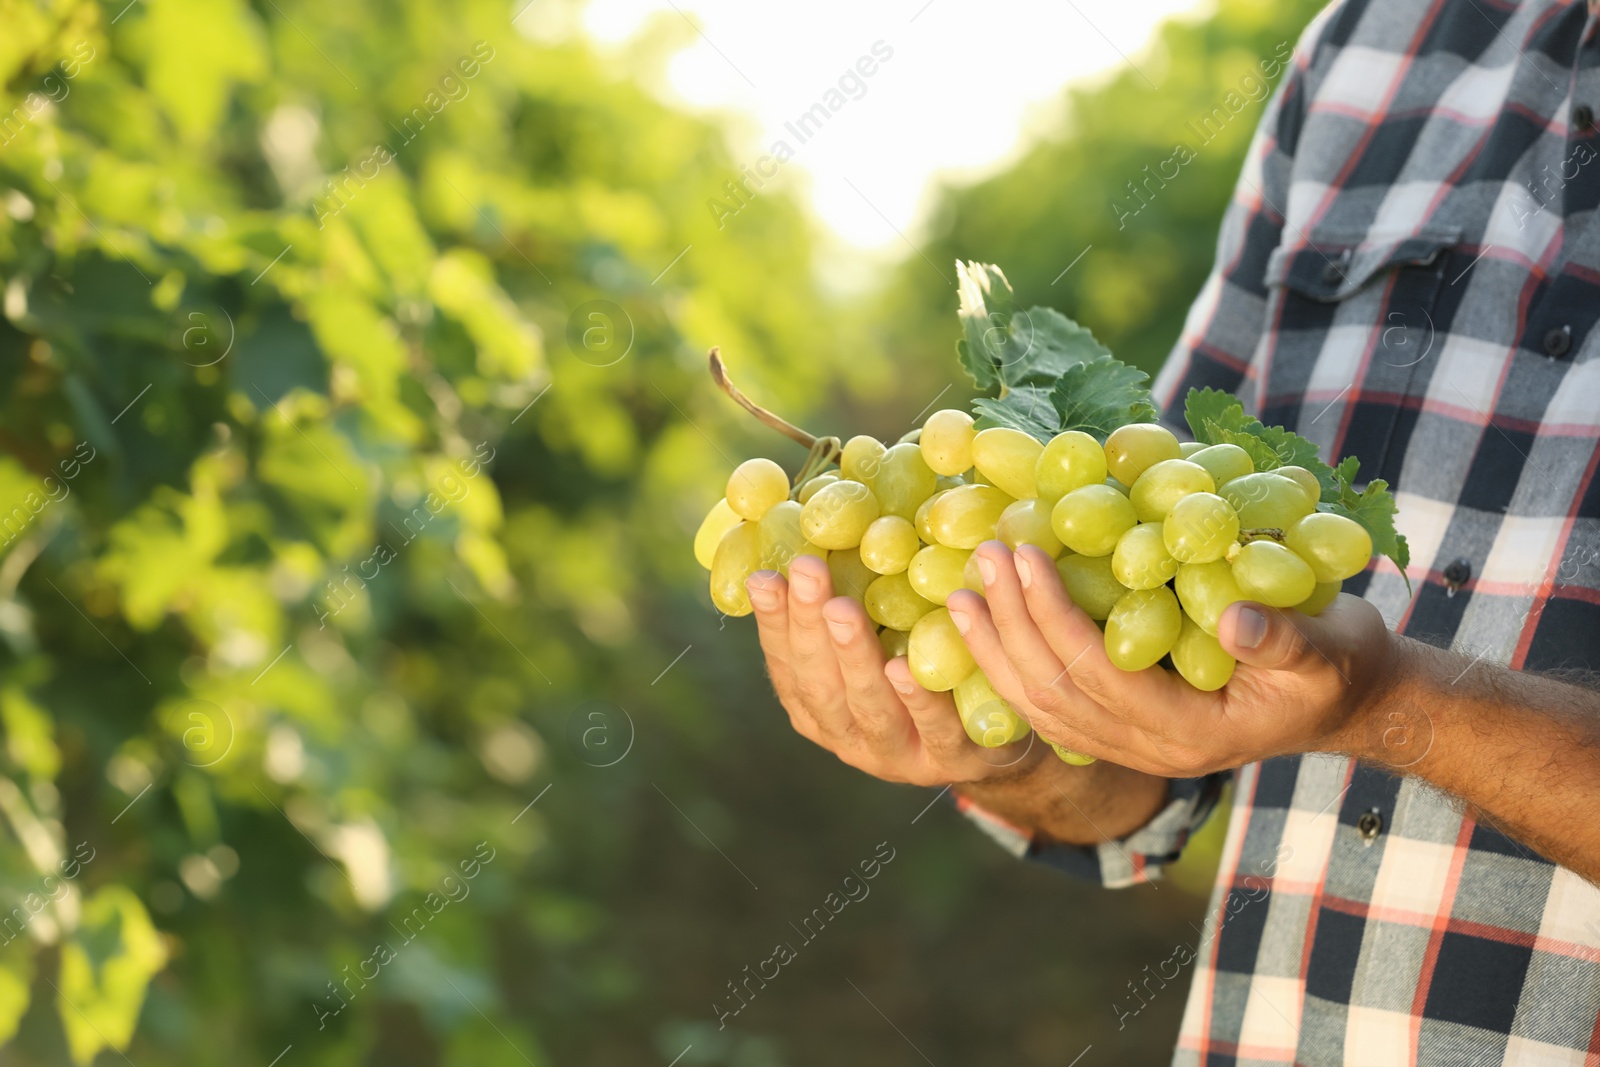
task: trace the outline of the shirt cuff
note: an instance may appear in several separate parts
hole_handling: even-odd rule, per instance
[[[1169,783],[1169,803],[1146,824],[1123,838],[1092,845],[1072,845],[1037,839],[1029,831],[1012,825],[965,797],[956,795],[957,808],[981,830],[1012,855],[1049,865],[1076,877],[1098,882],[1108,888],[1123,888],[1158,879],[1161,867],[1178,859],[1190,837],[1209,818],[1233,772],[1224,771],[1198,778],[1172,779]]]

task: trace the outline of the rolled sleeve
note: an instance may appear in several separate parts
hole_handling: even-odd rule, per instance
[[[1170,780],[1168,804],[1147,823],[1123,838],[1092,845],[1068,845],[1040,839],[1028,831],[1010,824],[965,797],[956,796],[957,808],[985,834],[1017,858],[1039,862],[1079,878],[1098,882],[1108,888],[1123,888],[1156,880],[1162,867],[1177,860],[1190,839],[1211,814],[1233,772],[1225,771],[1198,778]]]

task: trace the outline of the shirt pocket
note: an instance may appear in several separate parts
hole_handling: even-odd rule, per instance
[[[1438,307],[1461,234],[1460,228],[1431,226],[1404,233],[1381,235],[1315,229],[1302,241],[1273,250],[1266,271],[1272,331],[1261,400],[1263,421],[1295,427],[1328,455],[1357,454],[1365,477],[1384,477],[1393,483],[1443,338]]]

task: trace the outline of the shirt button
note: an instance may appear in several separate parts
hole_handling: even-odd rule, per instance
[[[1458,557],[1443,568],[1442,574],[1451,595],[1470,579],[1472,572],[1472,565],[1470,560],[1464,557]]]
[[[1543,341],[1544,350],[1551,358],[1558,358],[1564,355],[1569,351],[1571,346],[1572,333],[1570,325],[1551,328],[1544,336]]]
[[[1589,133],[1594,127],[1594,111],[1590,106],[1580,104],[1573,108],[1571,116],[1571,125],[1574,132],[1581,133]]]
[[[1378,811],[1375,809],[1361,814],[1356,821],[1356,827],[1364,842],[1370,845],[1382,831],[1384,821]]]

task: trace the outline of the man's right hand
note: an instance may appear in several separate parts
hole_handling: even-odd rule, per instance
[[[833,597],[828,565],[814,556],[798,556],[791,563],[789,581],[772,571],[757,572],[747,583],[772,684],[796,731],[859,770],[888,781],[937,786],[1019,778],[1038,768],[1046,757],[1058,763],[1046,744],[1033,737],[999,749],[985,749],[968,739],[949,693],[931,693],[913,682],[904,657],[886,663],[874,626],[859,603],[847,597]]]
[[[1037,734],[1000,749],[986,749],[969,740],[949,693],[931,693],[914,682],[904,657],[886,663],[874,626],[859,603],[847,597],[832,597],[831,575],[825,561],[802,555],[792,560],[788,582],[774,571],[757,572],[747,583],[772,684],[796,731],[858,769],[884,780],[928,786],[952,786],[1007,822],[1056,841],[1085,844],[1123,836],[1147,822],[1167,800],[1167,780],[1104,762],[1076,768],[1059,761]]]

